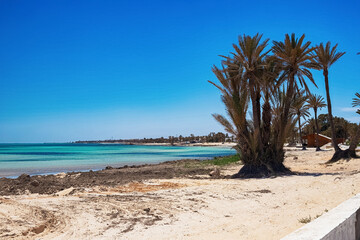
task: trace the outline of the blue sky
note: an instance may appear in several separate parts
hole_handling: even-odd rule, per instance
[[[360,120],[350,108],[353,94],[360,91],[360,78],[359,74],[360,58],[356,53],[360,51],[360,1],[350,1],[151,1],[31,1],[1,0],[0,7],[0,142],[62,142],[92,139],[157,137],[170,135],[207,134],[212,131],[222,131],[222,127],[212,119],[211,113],[224,113],[219,92],[206,80],[216,80],[211,71],[211,65],[220,63],[220,54],[225,55],[232,50],[232,45],[240,34],[263,33],[265,38],[273,40],[283,40],[286,33],[306,34],[306,38],[315,44],[328,41],[339,44],[339,49],[348,53],[330,69],[330,83],[334,114],[356,122]],[[313,72],[319,89],[312,88],[313,92],[326,96],[321,72]]]

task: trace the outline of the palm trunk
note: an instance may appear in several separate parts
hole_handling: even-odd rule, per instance
[[[256,142],[257,151],[262,152],[261,130],[260,115],[260,94],[255,84],[253,79],[250,79],[249,82],[250,91],[250,95],[252,103],[253,118],[254,130],[254,138]]]
[[[282,164],[284,160],[284,146],[286,138],[286,132],[289,119],[289,113],[292,102],[294,91],[294,81],[295,79],[294,74],[290,74],[287,89],[283,106],[281,106],[282,110],[279,121],[275,123],[275,128],[274,135],[276,139],[271,147],[274,155],[275,156],[273,160],[275,164]]]
[[[264,147],[268,146],[270,140],[271,122],[271,108],[268,95],[267,93],[263,107],[262,119],[263,121],[262,137],[263,145]]]
[[[280,118],[280,126],[278,126],[279,130],[277,137],[277,151],[280,152],[282,151],[284,143],[285,143],[286,134],[285,130],[288,123],[288,120],[289,112],[292,101],[294,90],[294,74],[290,74],[289,79],[289,81],[286,93],[285,99],[285,103]]]
[[[336,137],[335,129],[333,121],[332,112],[332,108],[331,104],[329,87],[328,78],[328,70],[326,69],[324,69],[323,74],[325,78],[325,83],[327,100],[328,114],[331,129],[332,137],[332,143],[334,148],[336,152],[341,150],[337,144]]]
[[[301,120],[300,115],[298,119],[299,131],[299,135],[301,146],[302,146],[302,150],[306,150],[306,148],[303,142],[302,136],[301,125],[300,118]]]
[[[321,150],[319,144],[319,129],[317,117],[317,110],[318,109],[314,108],[315,121],[316,135],[316,151],[320,151]]]

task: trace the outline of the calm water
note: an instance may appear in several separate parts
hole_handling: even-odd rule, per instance
[[[117,167],[125,165],[129,165],[149,163],[156,163],[169,160],[188,159],[192,158],[201,159],[227,155],[235,154],[235,150],[229,148],[209,147],[188,147],[166,146],[145,146],[127,145],[111,144],[107,145],[103,144],[0,144],[0,177],[11,176],[17,176],[23,173],[32,174],[39,174],[72,171],[83,171],[91,169],[96,170],[109,166]]]

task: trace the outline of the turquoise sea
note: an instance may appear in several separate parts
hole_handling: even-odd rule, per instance
[[[110,144],[69,144],[0,144],[0,177],[16,177],[23,173],[26,173],[31,175],[75,171],[97,170],[102,169],[108,166],[118,167],[126,165],[132,165],[150,163],[157,163],[170,160],[187,159],[202,159],[235,154],[235,150],[229,148],[215,147],[194,147],[172,146],[144,146],[132,145]]]

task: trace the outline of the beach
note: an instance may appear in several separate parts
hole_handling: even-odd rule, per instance
[[[343,160],[331,165],[324,164],[333,155],[333,150],[317,152],[312,148],[304,151],[294,148],[287,148],[285,165],[293,171],[294,175],[270,178],[250,179],[231,179],[227,177],[236,173],[241,167],[240,162],[221,167],[221,176],[213,178],[208,175],[214,166],[199,167],[198,163],[190,160],[128,168],[110,169],[88,176],[60,174],[53,177],[58,179],[83,178],[87,184],[66,188],[62,190],[54,189],[47,194],[34,193],[26,189],[18,190],[17,195],[3,193],[0,197],[0,238],[7,239],[183,239],[279,239],[326,212],[360,191],[360,162],[354,159],[347,161]],[[121,176],[127,175],[122,182],[105,184],[97,179],[96,174],[108,175],[119,171]],[[21,184],[30,186],[35,179],[23,179]],[[170,173],[165,176],[163,172]]]
[[[99,240],[117,239],[126,240],[274,240],[299,234],[307,239],[323,238],[346,239],[344,235],[360,236],[360,81],[354,72],[360,64],[358,24],[360,20],[360,1],[323,2],[319,1],[282,1],[276,4],[266,1],[20,1],[2,0],[0,4],[1,55],[0,70],[0,240]],[[241,9],[241,15],[233,13],[235,9]]]

